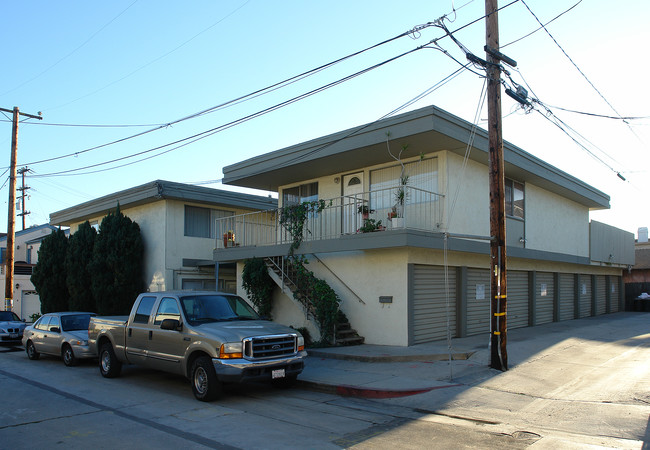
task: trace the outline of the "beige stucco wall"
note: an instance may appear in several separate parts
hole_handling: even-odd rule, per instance
[[[588,208],[565,198],[542,189],[530,183],[526,183],[525,190],[526,248],[573,255],[584,257],[589,257],[589,212]]]
[[[174,288],[171,283],[172,277],[172,271],[167,269],[165,265],[165,232],[166,226],[165,219],[166,201],[159,201],[153,203],[127,208],[121,207],[121,212],[139,225],[144,245],[144,264],[143,271],[147,288],[151,291],[157,291]],[[95,222],[101,224],[105,214],[88,219],[91,224]],[[71,224],[70,229],[71,234],[75,233],[83,222],[76,222]]]
[[[467,166],[463,169],[463,158],[453,153],[445,152],[441,159],[445,168],[438,171],[445,173],[444,183],[441,187],[441,193],[445,194],[445,213],[443,222],[446,231],[452,233],[479,236],[489,236],[489,194],[488,171],[486,166],[471,160],[467,161]]]

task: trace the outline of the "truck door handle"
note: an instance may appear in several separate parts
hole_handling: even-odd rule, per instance
[[[132,330],[130,327],[128,330],[128,335],[130,338],[132,334]]]
[[[151,329],[149,332],[149,340],[153,339],[152,338],[153,332]]]

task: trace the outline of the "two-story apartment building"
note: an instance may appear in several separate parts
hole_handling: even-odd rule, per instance
[[[31,280],[32,271],[38,260],[38,250],[43,239],[51,234],[57,228],[47,224],[28,228],[15,233],[14,244],[14,256],[13,301],[11,308],[20,318],[30,321],[33,314],[40,314],[40,299]],[[5,294],[6,270],[7,235],[0,237],[0,288]]]
[[[225,167],[223,183],[278,192],[280,206],[315,200],[325,200],[325,208],[309,216],[304,241],[296,252],[308,256],[312,272],[328,281],[342,299],[341,308],[368,344],[409,345],[454,336],[488,333],[490,320],[488,135],[479,128],[470,147],[473,125],[436,107],[431,106],[279,150]],[[514,328],[619,311],[623,307],[621,271],[634,261],[632,234],[589,220],[589,211],[609,208],[609,196],[507,142],[505,148],[508,275],[508,328]],[[224,230],[234,230],[237,244],[224,246],[218,239],[213,260],[218,264],[237,263],[239,279],[245,259],[255,256],[275,261],[288,253],[290,239],[280,222],[279,210],[217,219],[218,236]],[[291,325],[314,328],[286,289],[276,289],[274,318]]]
[[[221,267],[218,276],[218,283],[215,274],[215,265],[212,257],[216,236],[216,219],[250,212],[277,208],[277,199],[167,181],[158,180],[101,197],[51,214],[49,222],[53,225],[70,227],[70,232],[74,233],[83,222],[89,221],[91,225],[99,227],[103,218],[111,211],[115,211],[118,204],[121,212],[139,225],[144,244],[144,270],[146,285],[150,291],[157,291],[174,289],[235,291],[235,265]]]

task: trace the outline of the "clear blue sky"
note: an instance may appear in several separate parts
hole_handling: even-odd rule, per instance
[[[385,40],[447,14],[446,26],[453,31],[483,16],[485,1],[329,1],[325,2],[246,0],[220,1],[116,0],[109,2],[65,1],[4,2],[0,22],[4,34],[0,80],[0,107],[34,114],[41,110],[46,124],[149,125],[144,127],[113,128],[49,126],[26,121],[20,125],[18,164],[31,168],[27,226],[46,223],[50,213],[116,191],[158,179],[190,183],[221,179],[221,167],[267,152],[378,119],[438,83],[461,66],[439,51],[424,48],[331,89],[168,153],[133,163],[163,150],[109,164],[97,165],[179,140],[231,122],[421,46],[444,34],[434,26],[420,31],[418,39],[404,37],[262,97],[112,145],[47,162],[38,161],[80,152],[168,123],[257,90]],[[612,120],[553,110],[567,124],[589,140],[587,146],[600,162],[536,112],[524,113],[513,100],[503,96],[504,138],[611,196],[612,210],[593,213],[591,218],[635,232],[639,226],[650,226],[650,209],[647,204],[649,166],[650,119]],[[645,0],[618,2],[585,0],[546,27],[559,44],[621,116],[650,117],[646,48],[650,39],[650,4]],[[519,63],[511,77],[522,85],[526,81],[538,99],[551,106],[605,115],[616,115],[543,30],[502,49]],[[483,80],[467,70],[408,109],[433,104],[473,122]],[[499,12],[501,46],[540,27],[521,0]],[[579,1],[524,0],[544,24]],[[462,44],[482,57],[486,24],[480,21],[455,34]],[[3,171],[9,163],[12,126],[0,115],[0,166]],[[6,229],[7,184],[0,191],[0,231]],[[458,60],[465,62],[464,55],[448,37],[438,43]],[[63,175],[50,174],[94,165],[98,166]],[[621,172],[628,182],[620,181],[615,172]]]

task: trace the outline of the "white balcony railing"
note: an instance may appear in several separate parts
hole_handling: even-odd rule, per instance
[[[443,195],[408,186],[404,186],[405,192],[403,205],[397,202],[397,193],[399,188],[388,188],[325,200],[325,208],[319,212],[310,213],[305,225],[304,241],[331,239],[362,232],[374,228],[378,231],[388,231],[406,228],[427,231],[439,231],[440,227]],[[225,248],[239,246],[263,246],[284,244],[292,242],[292,237],[280,223],[281,209],[255,212],[216,219],[217,248]]]

